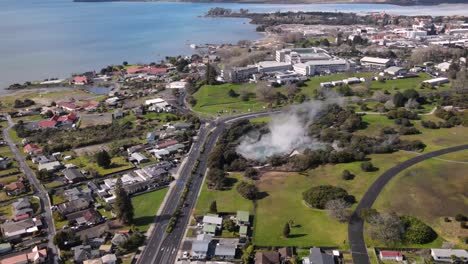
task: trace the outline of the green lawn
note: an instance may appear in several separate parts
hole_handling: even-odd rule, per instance
[[[263,117],[262,117],[251,119],[250,120],[251,123],[269,123],[271,121],[271,117],[267,116]]]
[[[228,212],[233,213],[239,210],[244,210],[253,213],[253,203],[250,201],[244,198],[237,192],[236,187],[242,180],[243,176],[232,172],[228,178],[233,184],[230,189],[221,191],[212,190],[208,190],[206,183],[204,184],[196,205],[195,212],[196,215],[203,215],[209,212],[209,208],[212,202],[216,200],[218,212]]]
[[[123,157],[119,156],[115,157],[112,158],[112,164],[110,168],[103,168],[99,166],[94,162],[94,158],[89,156],[81,156],[73,159],[68,162],[71,163],[77,166],[81,169],[88,170],[92,170],[96,171],[102,176],[108,175],[109,174],[114,173],[128,169],[133,168],[133,166],[130,162],[126,161]]]
[[[134,216],[135,226],[141,231],[145,231],[149,229],[150,224],[154,223],[154,219],[157,212],[165,196],[168,191],[168,187],[163,189],[146,193],[132,197],[132,201],[134,209]]]
[[[206,114],[228,114],[243,113],[251,111],[253,112],[263,110],[266,104],[260,102],[253,96],[247,101],[242,101],[240,96],[234,97],[230,97],[228,93],[232,89],[238,94],[244,89],[255,94],[255,85],[251,84],[238,85],[234,84],[224,84],[222,85],[204,85],[193,95],[197,102],[193,109],[195,111]]]
[[[426,80],[431,79],[431,76],[425,73],[420,73],[418,77],[414,78],[409,78],[392,80],[388,80],[384,82],[377,81],[373,81],[371,85],[371,91],[386,90],[391,93],[396,93],[399,89],[399,91],[403,91],[407,89],[414,89],[420,92],[426,92],[433,91],[428,89],[424,90],[419,88],[422,81]]]
[[[9,136],[10,136],[11,140],[17,143],[21,142],[22,139],[19,137],[18,136],[15,130],[14,129],[10,129],[8,132]]]
[[[347,239],[347,224],[338,222],[328,217],[323,210],[311,209],[304,204],[302,198],[302,192],[315,184],[313,180],[303,175],[298,174],[276,173],[270,173],[262,176],[257,185],[261,192],[265,192],[266,197],[257,201],[257,207],[255,215],[254,244],[260,246],[297,246],[301,247],[322,246],[337,246],[341,248],[348,248]],[[285,224],[291,220],[295,221],[289,238],[282,238],[282,231]]]

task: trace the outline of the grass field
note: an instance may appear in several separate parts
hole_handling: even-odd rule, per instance
[[[207,114],[221,114],[225,115],[228,114],[243,113],[251,111],[258,111],[263,110],[266,104],[260,102],[253,96],[247,101],[242,101],[240,96],[234,97],[230,97],[228,93],[232,89],[238,94],[244,89],[255,94],[255,85],[251,84],[240,85],[230,84],[224,84],[222,85],[207,85],[203,86],[194,94],[194,98],[197,100],[197,104],[193,108],[194,111]]]
[[[320,89],[320,83],[326,82],[337,81],[345,79],[352,77],[366,77],[373,76],[376,74],[370,73],[358,73],[354,74],[350,74],[352,75],[344,74],[339,74],[327,75],[323,76],[311,77],[306,83],[307,86],[301,88],[301,92],[310,98],[314,97],[314,93],[319,87]]]
[[[155,216],[169,188],[165,188],[163,189],[146,193],[132,197],[132,202],[134,209],[134,216],[135,226],[141,231],[145,232],[154,221]]]
[[[196,215],[203,215],[209,212],[209,208],[212,202],[216,200],[218,212],[229,212],[233,213],[239,210],[244,210],[253,213],[253,203],[250,201],[244,198],[237,192],[236,187],[242,180],[243,176],[232,172],[228,178],[232,186],[228,190],[218,191],[212,190],[208,190],[206,183],[204,184],[196,205],[195,212]]]
[[[133,168],[133,165],[125,160],[123,157],[118,156],[111,159],[112,163],[110,168],[103,168],[97,165],[94,161],[93,157],[85,156],[81,156],[73,159],[68,162],[71,163],[85,170],[92,170],[96,171],[102,176],[132,168]]]
[[[432,159],[417,164],[401,173],[388,184],[378,198],[374,207],[379,210],[384,211],[396,211],[402,214],[407,214],[415,216],[421,219],[432,226],[445,239],[455,243],[459,242],[457,235],[464,236],[468,236],[468,230],[462,229],[457,225],[455,230],[441,221],[442,217],[453,217],[459,213],[464,213],[468,212],[468,197],[466,191],[466,184],[468,181],[468,164],[453,163]]]
[[[300,174],[274,173],[269,173],[261,177],[257,185],[261,192],[266,192],[266,197],[257,201],[257,207],[255,215],[254,244],[260,246],[298,246],[302,247],[319,246],[337,246],[341,248],[347,248],[347,225],[336,221],[329,218],[323,210],[312,209],[306,206],[302,200],[302,192],[316,184],[312,179]],[[289,238],[283,238],[282,235],[283,226],[291,220],[295,221]]]

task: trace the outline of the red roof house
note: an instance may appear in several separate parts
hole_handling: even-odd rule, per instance
[[[159,143],[155,146],[160,149],[166,148],[173,145],[178,144],[178,141],[176,140],[165,140],[167,141],[157,142]]]
[[[57,123],[57,121],[53,120],[42,120],[37,123],[39,128],[51,128],[56,127]]]
[[[61,116],[60,115],[57,119],[58,122],[73,122],[75,121],[77,117],[76,114],[72,113],[67,115]]]
[[[401,261],[403,261],[403,256],[401,252],[393,251],[380,251],[379,255],[381,260]]]
[[[42,152],[42,149],[37,146],[33,144],[26,144],[28,145],[24,146],[23,151],[26,153],[30,154],[34,154]]]
[[[19,182],[14,182],[9,184],[4,187],[6,191],[7,195],[13,196],[11,195],[14,195],[15,196],[23,193],[26,192],[26,188],[24,184],[23,183],[18,181]]]
[[[30,217],[29,214],[22,214],[14,217],[14,221],[19,221],[27,219]]]
[[[73,80],[74,84],[77,85],[84,85],[89,83],[89,81],[87,77],[85,76],[75,76]]]
[[[78,108],[77,107],[74,103],[68,102],[58,102],[57,105],[58,106],[68,111],[74,111]]]

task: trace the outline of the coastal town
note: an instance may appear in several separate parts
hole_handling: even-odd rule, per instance
[[[0,138],[0,264],[35,263],[73,263],[96,264],[133,263],[227,264],[232,263],[276,264],[387,263],[468,263],[468,210],[466,191],[468,179],[468,113],[468,17],[401,16],[382,13],[368,14],[351,23],[346,15],[319,12],[259,14],[215,8],[206,15],[220,17],[247,17],[259,22],[257,29],[266,35],[258,41],[241,40],[235,44],[191,44],[194,55],[167,57],[162,61],[143,64],[127,62],[69,76],[13,84],[7,89],[13,93],[0,97],[0,125],[3,132]]]

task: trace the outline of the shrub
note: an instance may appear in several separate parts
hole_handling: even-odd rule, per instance
[[[464,221],[468,221],[468,217],[462,214],[458,214],[455,216],[455,220],[459,222]]]
[[[367,161],[366,161],[362,163],[361,164],[361,169],[365,172],[370,172],[378,170],[379,169],[375,167],[371,162]]]
[[[345,180],[351,180],[355,177],[354,176],[349,170],[344,170],[342,173],[342,179]]]
[[[354,202],[354,197],[348,195],[347,191],[339,187],[328,185],[323,185],[319,186],[315,186],[303,192],[303,198],[306,203],[312,207],[320,209],[324,209],[328,201],[339,199],[343,199],[350,203]]]
[[[403,238],[405,242],[412,244],[425,244],[431,242],[437,238],[437,235],[433,229],[418,219],[414,217],[410,216],[402,216],[399,218],[403,221],[404,231]]]
[[[244,175],[246,176],[244,177],[250,178],[252,179],[257,177],[259,173],[258,170],[255,169],[251,167],[248,167],[245,171]]]

